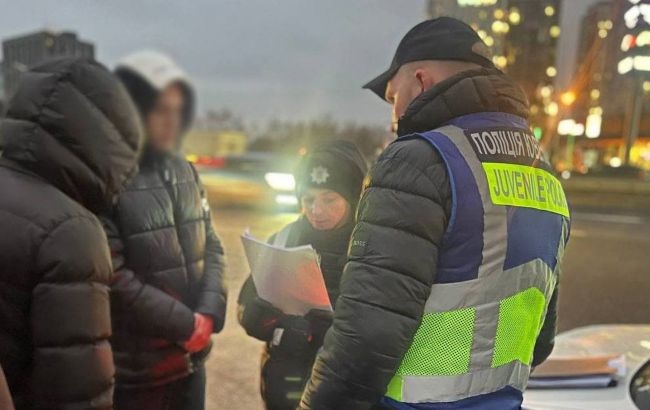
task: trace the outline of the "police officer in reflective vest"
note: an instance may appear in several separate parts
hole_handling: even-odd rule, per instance
[[[528,125],[528,101],[522,90],[492,64],[488,49],[469,25],[448,17],[422,22],[409,31],[399,45],[390,68],[365,86],[393,105],[393,122],[399,138],[386,149],[372,170],[359,209],[333,320],[301,401],[301,409],[519,409],[531,368],[543,362],[552,351],[555,334],[560,264],[569,235],[569,210],[563,189]]]

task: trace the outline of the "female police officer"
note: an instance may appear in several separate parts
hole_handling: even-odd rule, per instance
[[[293,247],[303,245],[311,245],[319,255],[321,268],[332,306],[338,297],[340,277],[346,260],[348,245],[354,223],[354,215],[367,169],[362,155],[352,143],[340,140],[320,145],[302,160],[295,174],[297,191],[302,207],[302,216],[271,237],[270,242],[276,246]],[[313,310],[304,317],[287,315],[269,303],[258,297],[251,276],[242,288],[239,298],[239,319],[248,334],[267,343],[262,359],[261,382],[262,396],[268,410],[295,409],[298,404],[316,354],[321,345],[325,333],[331,322],[331,312]]]

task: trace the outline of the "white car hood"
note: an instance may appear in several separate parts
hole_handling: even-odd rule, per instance
[[[620,381],[616,387],[599,389],[571,389],[529,390],[525,392],[523,408],[529,410],[618,410],[637,409],[630,397],[629,388],[632,379],[641,366],[650,359],[650,325],[601,325],[579,328],[557,335],[555,348],[551,357],[591,355],[626,354],[627,370],[625,379]]]

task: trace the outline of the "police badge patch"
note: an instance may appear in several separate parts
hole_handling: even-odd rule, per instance
[[[330,175],[327,169],[321,166],[318,166],[313,168],[311,174],[310,174],[312,182],[319,185],[326,183]]]

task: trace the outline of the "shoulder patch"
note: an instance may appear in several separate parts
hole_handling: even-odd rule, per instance
[[[350,243],[350,247],[349,252],[350,256],[363,256],[365,253],[368,244],[369,236],[367,232],[357,231],[353,236]]]

